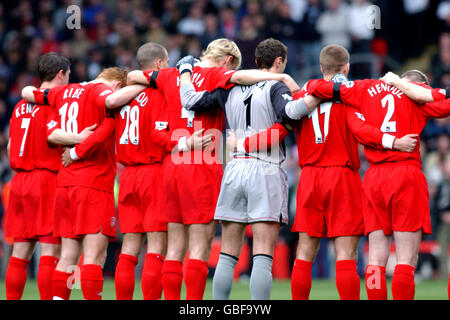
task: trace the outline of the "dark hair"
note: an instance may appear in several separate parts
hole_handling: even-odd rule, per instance
[[[141,68],[147,68],[151,67],[154,62],[158,59],[164,60],[168,57],[167,50],[161,45],[156,43],[148,42],[139,47],[137,52],[136,57],[138,63]]]
[[[37,69],[38,74],[41,82],[54,80],[53,79],[61,69],[65,74],[70,68],[70,62],[68,58],[58,53],[50,52],[43,55],[39,58]]]
[[[277,40],[272,38],[267,38],[269,39],[264,40],[257,45],[255,52],[255,58],[258,68],[271,68],[276,58],[281,57],[283,62],[285,61],[287,54],[287,47],[281,42]]]
[[[341,71],[342,67],[349,63],[350,56],[347,50],[343,46],[337,45],[327,45],[321,50],[320,55],[320,64],[322,68],[324,74],[334,74]]]
[[[422,72],[418,70],[408,70],[402,74],[400,78],[406,78],[410,80],[411,81],[419,83],[425,83],[426,85],[430,85],[430,83],[427,76]]]

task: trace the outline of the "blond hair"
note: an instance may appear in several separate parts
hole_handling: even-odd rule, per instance
[[[231,64],[232,68],[236,69],[240,66],[242,59],[241,53],[238,47],[234,41],[225,38],[221,38],[213,41],[209,44],[203,54],[202,59],[209,59],[215,62],[219,62],[221,60],[225,57],[229,55],[233,57]]]
[[[127,77],[128,71],[122,68],[116,67],[109,67],[109,68],[102,69],[104,70],[97,76],[97,79],[101,78],[102,79],[110,81],[120,81],[121,85],[121,88],[125,87],[127,82]]]

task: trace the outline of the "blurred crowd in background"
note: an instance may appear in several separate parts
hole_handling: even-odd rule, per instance
[[[20,98],[20,90],[26,85],[39,85],[36,69],[36,62],[40,55],[52,51],[60,52],[72,60],[70,82],[92,81],[104,67],[117,66],[133,69],[138,68],[135,56],[138,47],[148,41],[160,43],[168,49],[170,66],[174,66],[178,59],[189,53],[199,57],[210,41],[222,37],[234,39],[241,50],[243,59],[241,68],[255,68],[254,51],[257,44],[266,37],[274,37],[288,46],[288,61],[286,71],[302,86],[308,79],[320,77],[319,52],[324,45],[335,43],[345,46],[351,52],[351,68],[350,79],[378,78],[387,71],[401,72],[411,68],[418,68],[429,76],[432,87],[450,87],[450,1],[434,0],[373,1],[359,0],[172,0],[157,1],[148,0],[19,0],[0,2],[0,187],[3,192],[13,174],[9,167],[9,160],[6,149],[10,114]],[[448,261],[447,250],[450,234],[450,119],[430,120],[421,136],[421,149],[423,157],[423,168],[429,183],[433,234],[424,239],[440,244],[445,249],[439,251],[437,246],[425,247],[418,262],[432,267],[425,277],[438,276],[440,265],[442,277],[447,279],[448,271],[443,263]],[[289,155],[285,165],[289,174],[291,224],[295,215],[295,197],[300,170],[297,164],[297,155],[294,137],[288,136]],[[324,239],[314,270],[314,275],[327,277],[332,270],[328,265],[331,254]],[[69,29],[66,23],[72,12],[66,12],[69,5],[77,5],[81,10],[81,28]],[[280,239],[290,247],[291,262],[295,251],[296,236],[289,231],[290,225],[282,229]],[[361,177],[368,166],[361,151]],[[4,258],[9,244],[0,236]],[[120,242],[111,245],[113,258],[120,247]],[[364,238],[361,242],[361,259],[364,255]],[[0,208],[0,218],[5,212],[5,202]],[[361,272],[365,261],[361,260],[359,266]]]

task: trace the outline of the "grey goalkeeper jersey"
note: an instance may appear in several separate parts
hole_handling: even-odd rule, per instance
[[[187,109],[199,112],[212,108],[221,107],[225,112],[229,128],[233,130],[238,139],[243,139],[270,128],[275,123],[286,123],[285,107],[292,99],[290,91],[286,85],[277,81],[263,81],[250,86],[237,85],[227,90],[219,88],[212,92],[196,92],[192,89],[187,90],[187,86],[181,88],[181,98],[183,106]],[[250,157],[276,164],[281,164],[285,159],[285,147],[283,141],[278,144],[272,144],[271,150],[249,153],[237,152],[233,156],[242,157]],[[266,144],[266,141],[259,141],[259,143]]]

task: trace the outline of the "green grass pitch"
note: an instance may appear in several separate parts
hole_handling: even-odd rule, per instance
[[[440,280],[417,282],[415,300],[447,300],[447,282]],[[311,300],[337,300],[339,299],[334,280],[313,279],[310,297]],[[271,300],[291,300],[290,285],[290,281],[274,281],[271,296]],[[231,294],[231,300],[249,300],[250,298],[248,282],[234,282]],[[39,295],[37,285],[35,280],[28,280],[25,288],[22,299],[27,300],[39,300]],[[104,285],[103,300],[115,300],[114,279],[106,279]],[[208,280],[205,291],[204,299],[209,301],[212,297],[212,281]],[[134,299],[141,300],[142,296],[140,282],[136,280]],[[81,289],[73,289],[71,296],[71,300],[79,300],[83,299]],[[0,281],[0,300],[5,300],[5,290],[4,281]],[[363,282],[361,282],[361,300],[368,300]],[[388,279],[388,299],[392,299],[390,288],[390,282]],[[182,299],[186,296],[183,286]]]

